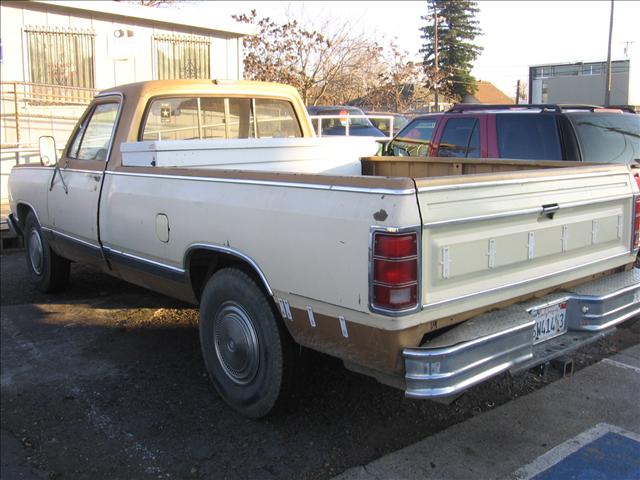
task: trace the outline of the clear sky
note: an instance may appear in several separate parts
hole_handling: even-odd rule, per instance
[[[480,12],[478,18],[483,34],[476,41],[485,49],[476,62],[473,74],[479,79],[491,81],[509,95],[514,96],[517,79],[528,81],[528,65],[572,61],[605,60],[607,53],[610,1],[478,1]],[[415,59],[419,58],[418,51],[422,44],[419,29],[425,22],[419,18],[426,13],[426,1],[309,1],[291,2],[269,1],[221,1],[189,2],[177,6],[183,11],[200,15],[213,15],[225,18],[234,13],[247,13],[254,8],[260,17],[268,16],[278,21],[285,21],[288,16],[307,22],[321,22],[328,18],[341,22],[349,20],[357,32],[363,32],[384,44],[384,40],[397,39],[397,43]],[[624,42],[635,42],[629,46],[633,64],[640,68],[640,1],[616,0],[614,8],[614,31],[612,45],[612,59],[624,59]]]

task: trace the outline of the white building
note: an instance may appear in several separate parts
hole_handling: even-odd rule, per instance
[[[255,34],[254,27],[220,18],[192,18],[176,9],[135,6],[113,1],[34,1],[2,1],[0,15],[2,58],[1,81],[56,84],[77,87],[103,89],[121,84],[154,79],[177,78],[217,78],[238,79],[242,78],[242,36]]]
[[[2,83],[2,116],[0,120],[2,199],[6,198],[6,177],[15,162],[34,161],[33,148],[41,134],[54,135],[59,147],[63,146],[77,119],[97,91],[121,84],[155,79],[202,78],[241,79],[243,70],[242,37],[255,34],[255,26],[234,22],[231,18],[193,17],[178,9],[145,7],[112,1],[3,1],[0,5],[0,79]]]

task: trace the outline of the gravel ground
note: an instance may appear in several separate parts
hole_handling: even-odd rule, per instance
[[[28,279],[22,252],[10,252],[1,256],[1,413],[2,478],[111,478],[227,478],[231,479],[270,478],[324,479],[398,449],[539,388],[559,377],[553,370],[543,375],[533,371],[512,378],[506,375],[475,388],[449,406],[426,401],[407,401],[401,392],[344,369],[339,361],[314,353],[305,383],[300,386],[291,412],[262,421],[247,420],[225,406],[208,381],[199,350],[196,309],[74,264],[71,287],[61,295],[42,295],[33,288]],[[612,335],[578,351],[574,356],[576,370],[640,342],[640,321],[628,321]]]

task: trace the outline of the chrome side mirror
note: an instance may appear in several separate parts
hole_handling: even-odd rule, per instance
[[[55,139],[51,136],[41,136],[39,139],[39,147],[40,161],[43,166],[55,166],[58,162],[56,144]]]

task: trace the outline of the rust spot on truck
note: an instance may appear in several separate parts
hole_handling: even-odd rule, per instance
[[[384,209],[380,209],[380,210],[374,213],[373,216],[375,220],[380,221],[384,221],[388,218],[388,214],[387,213]]]

